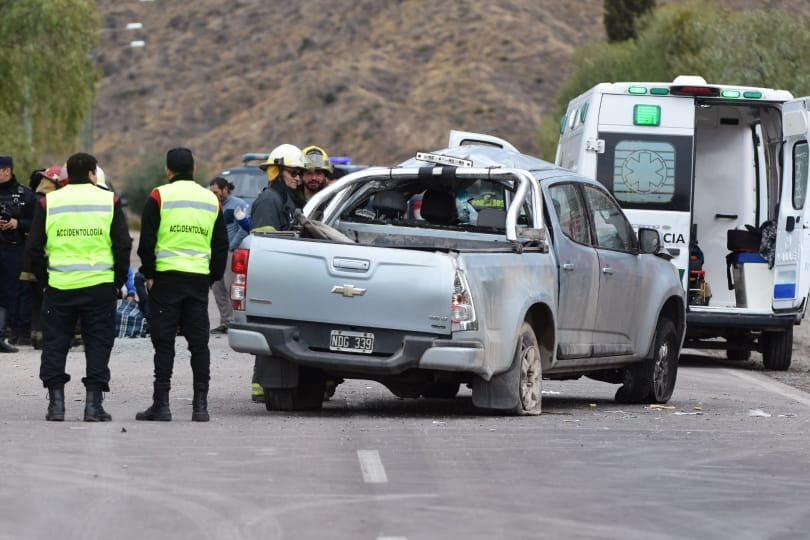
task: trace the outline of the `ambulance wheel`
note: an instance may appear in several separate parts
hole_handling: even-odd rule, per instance
[[[660,404],[665,403],[670,399],[676,382],[679,353],[679,338],[674,323],[668,319],[664,318],[659,321],[656,331],[654,347],[652,356],[626,368],[625,372],[624,383],[617,391],[614,398],[616,402],[626,404],[656,403]]]
[[[298,385],[291,388],[264,388],[265,404],[268,411],[320,410],[322,406],[326,382],[323,372],[312,368],[300,367]]]
[[[786,328],[783,332],[772,332],[764,333],[761,338],[763,342],[762,347],[763,364],[765,369],[769,370],[782,371],[788,370],[790,366],[792,358],[793,336],[793,327],[791,326]]]

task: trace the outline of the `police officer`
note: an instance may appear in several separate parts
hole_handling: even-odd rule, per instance
[[[219,200],[211,191],[194,181],[194,159],[191,151],[185,147],[168,150],[165,171],[170,182],[153,190],[143,209],[138,253],[142,263],[140,270],[146,280],[150,310],[150,334],[154,349],[154,389],[152,405],[136,415],[136,420],[171,421],[169,398],[175,351],[175,338],[180,330],[187,340],[193,375],[192,421],[208,421],[207,399],[210,375],[209,326],[208,308],[209,288],[215,281],[222,279],[227,260],[228,238]]]
[[[7,323],[18,332],[25,332],[24,326],[31,322],[20,320],[19,298],[20,292],[20,284],[19,279],[22,266],[22,258],[26,235],[29,230],[36,202],[36,197],[32,190],[18,182],[14,174],[12,157],[8,155],[0,155],[0,353],[10,353],[17,352],[16,348],[7,343],[5,332]]]
[[[103,393],[109,391],[110,372],[108,364],[115,337],[115,315],[117,294],[126,279],[132,243],[120,201],[113,193],[96,187],[96,157],[85,153],[76,153],[67,159],[68,184],[61,189],[48,193],[37,208],[31,228],[28,249],[32,271],[39,281],[46,284],[44,300],[43,329],[44,336],[39,377],[49,392],[49,404],[46,420],[63,421],[65,416],[64,386],[71,378],[65,371],[66,358],[72,340],[77,319],[80,323],[86,358],[86,375],[82,380],[86,389],[84,421],[91,422],[111,421],[111,416],[102,407]]]

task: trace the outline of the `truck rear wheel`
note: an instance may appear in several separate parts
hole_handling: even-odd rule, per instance
[[[473,383],[473,403],[475,407],[517,415],[539,415],[541,411],[542,391],[542,362],[539,345],[531,325],[524,321],[521,328],[511,366],[506,372],[493,376],[491,380],[476,379]]]
[[[654,347],[652,356],[626,368],[624,383],[617,391],[614,398],[616,402],[628,404],[653,403],[665,403],[670,399],[676,382],[679,351],[679,338],[674,325],[669,319],[664,318],[659,321],[656,331]]]
[[[784,371],[789,369],[792,360],[793,336],[793,327],[791,326],[786,328],[784,332],[772,332],[764,333],[761,338],[763,342],[762,346],[763,366],[768,370]]]
[[[326,379],[322,371],[315,368],[299,367],[298,386],[290,388],[264,388],[265,404],[267,411],[321,410],[323,401]]]

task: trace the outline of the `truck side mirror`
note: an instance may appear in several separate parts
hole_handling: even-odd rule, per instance
[[[638,228],[639,249],[640,253],[657,253],[661,248],[660,236],[658,230],[650,228]]]

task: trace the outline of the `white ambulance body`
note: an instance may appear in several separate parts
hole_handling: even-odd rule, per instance
[[[635,226],[657,228],[690,293],[685,347],[727,349],[729,359],[746,359],[754,349],[761,352],[767,369],[788,369],[791,360],[793,327],[803,319],[810,287],[810,204],[806,204],[810,127],[808,116],[810,97],[795,99],[788,91],[706,83],[701,77],[679,76],[671,83],[602,83],[571,101],[560,126],[561,132],[555,163],[600,181],[611,190]],[[690,242],[696,242],[704,258],[701,266],[698,252]],[[694,256],[690,270],[690,250]]]

